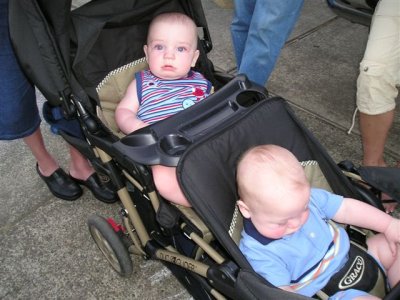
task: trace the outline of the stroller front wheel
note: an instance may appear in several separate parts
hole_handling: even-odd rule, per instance
[[[126,247],[119,236],[105,218],[97,215],[91,215],[88,220],[88,225],[90,233],[96,244],[116,272],[122,276],[129,276],[133,270],[131,257]]]

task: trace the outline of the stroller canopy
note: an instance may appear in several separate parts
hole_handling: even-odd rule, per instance
[[[95,88],[104,77],[111,71],[144,56],[143,47],[146,38],[148,25],[155,15],[165,12],[176,11],[185,13],[192,17],[198,26],[203,28],[204,36],[211,43],[204,13],[200,1],[170,0],[117,0],[102,0],[92,1],[76,9],[71,11],[71,0],[10,0],[10,33],[15,50],[23,68],[31,80],[41,91],[51,104],[58,105],[62,96],[68,97],[71,92],[89,106],[87,94],[93,99],[97,99]]]

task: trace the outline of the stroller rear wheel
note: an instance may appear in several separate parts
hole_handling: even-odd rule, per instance
[[[105,218],[97,215],[91,215],[88,220],[88,225],[90,233],[96,244],[104,255],[115,271],[122,276],[129,276],[132,272],[133,268],[131,258],[127,248],[122,241],[120,237],[114,230]]]

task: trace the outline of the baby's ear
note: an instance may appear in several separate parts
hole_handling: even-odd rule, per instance
[[[240,211],[244,218],[250,218],[250,210],[248,206],[241,200],[239,199],[236,203]]]
[[[195,50],[194,57],[193,56],[191,67],[195,67],[198,57],[199,59],[199,54],[200,54],[199,50]]]
[[[144,44],[143,49],[145,53],[146,59],[146,61],[148,56],[147,53],[147,48],[148,48],[146,44],[145,46]]]

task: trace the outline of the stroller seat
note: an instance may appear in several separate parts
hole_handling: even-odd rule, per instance
[[[248,271],[252,269],[237,246],[240,239],[240,233],[242,229],[242,218],[236,205],[237,198],[235,180],[236,163],[243,152],[255,145],[268,144],[275,144],[286,148],[293,152],[303,166],[307,176],[313,187],[321,188],[347,197],[360,198],[358,194],[338,168],[323,148],[307,129],[301,124],[285,101],[279,98],[271,98],[254,105],[248,112],[228,128],[218,131],[204,142],[191,147],[184,153],[178,166],[179,180],[184,191],[197,213],[212,230],[216,238],[239,266],[240,271],[237,277],[236,285],[252,286],[246,291],[262,299],[266,283],[255,274]],[[372,288],[382,298],[385,294],[385,280],[377,273],[377,284]],[[250,296],[245,294],[240,297],[246,298]],[[318,294],[324,299],[324,294]],[[203,164],[206,159],[208,164]]]
[[[119,68],[110,72],[99,84],[96,88],[96,91],[101,105],[96,107],[96,113],[99,118],[114,134],[120,138],[125,136],[118,127],[115,120],[115,110],[118,104],[124,95],[128,86],[133,79],[135,73],[145,69],[148,67],[145,57],[143,57]],[[193,209],[179,205],[171,204],[173,205],[181,212],[185,219],[190,221],[191,224],[200,232],[200,236],[208,243],[213,240],[213,236],[210,230],[198,216]]]
[[[115,110],[118,104],[125,94],[127,87],[134,78],[135,73],[145,69],[148,67],[145,57],[143,57],[114,70],[109,73],[98,85],[96,91],[101,105],[96,107],[96,112],[101,121],[115,134],[120,137],[125,136],[118,127],[115,120]]]

